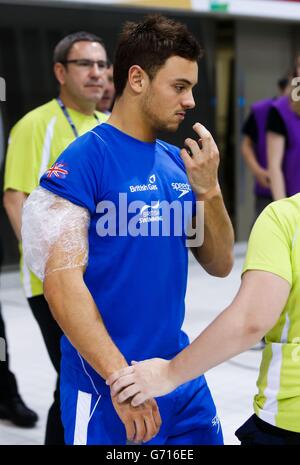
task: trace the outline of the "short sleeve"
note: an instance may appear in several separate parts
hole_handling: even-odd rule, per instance
[[[16,124],[10,133],[6,158],[4,182],[4,190],[12,189],[29,194],[35,189],[38,184],[41,159],[41,154],[43,143],[41,139],[41,135],[37,130],[34,122],[27,116],[26,116]]]
[[[291,254],[291,238],[289,237],[288,228],[284,225],[285,218],[276,211],[276,202],[269,205],[261,214],[255,223],[250,235],[246,257],[243,269],[243,273],[248,270],[258,270],[271,272],[283,278],[292,284],[292,268],[290,256]]]
[[[76,139],[65,149],[57,160],[42,176],[40,182],[41,186],[57,195],[66,199],[73,203],[89,210],[90,214],[94,213],[101,194],[101,190],[103,166],[101,154],[102,154],[100,144],[97,143],[97,136],[91,131]]]
[[[267,131],[270,131],[281,135],[285,137],[287,137],[287,132],[285,124],[281,116],[277,110],[276,108],[271,108],[269,114],[268,113],[267,126],[266,124]]]
[[[254,115],[255,114],[251,113],[250,114],[244,124],[242,130],[243,134],[248,136],[254,142],[252,143],[257,143],[258,135],[257,127]]]

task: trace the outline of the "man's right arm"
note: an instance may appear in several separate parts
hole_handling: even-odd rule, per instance
[[[257,161],[254,150],[253,143],[250,137],[244,134],[242,141],[241,147],[241,151],[246,163],[250,170],[257,180],[262,187],[269,188],[270,184],[269,174],[267,170],[261,167]]]
[[[112,340],[106,329],[100,314],[90,293],[84,282],[82,268],[57,271],[46,276],[44,282],[44,294],[54,317],[70,341],[89,364],[105,379],[115,371],[128,365],[126,360]],[[129,402],[121,405],[113,400],[113,404],[118,414],[125,427],[128,440],[148,442],[158,432],[161,422],[159,412],[155,401],[151,400],[137,409],[132,407]],[[52,252],[51,260],[55,262],[55,248]]]
[[[66,335],[81,354],[105,380],[117,367],[127,366],[126,360],[114,344],[107,332],[100,314],[90,293],[83,280],[83,270],[79,268],[60,270],[46,275],[44,282],[44,291],[45,297],[48,302],[54,317]],[[54,249],[51,259],[53,260]]]
[[[21,241],[21,224],[22,220],[21,220],[23,204],[27,197],[27,194],[16,190],[11,189],[7,189],[4,193],[3,200],[3,204],[7,214],[10,222],[18,241]]]
[[[32,271],[39,277],[44,280],[44,293],[54,317],[70,341],[99,375],[106,379],[115,370],[127,366],[127,362],[109,335],[94,300],[84,281],[83,275],[88,256],[88,232],[90,215],[88,210],[75,204],[40,187],[30,195],[23,208],[22,225],[22,236],[24,259]],[[114,407],[125,427],[128,439],[136,441],[148,441],[158,432],[161,422],[156,402],[152,399],[137,410],[128,403],[121,407],[112,399]]]
[[[12,129],[10,133],[5,163],[3,204],[14,232],[18,240],[21,241],[21,220],[23,204],[29,194],[38,184],[40,163],[39,146],[43,146],[41,139],[41,133],[36,130],[36,121],[31,118],[30,115],[25,115]]]
[[[271,188],[273,199],[276,200],[286,197],[286,189],[282,166],[284,155],[285,137],[279,134],[269,131],[267,133],[267,152],[268,162],[271,184]]]

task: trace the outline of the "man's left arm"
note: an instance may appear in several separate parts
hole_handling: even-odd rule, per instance
[[[193,128],[199,137],[200,146],[194,139],[186,139],[185,144],[191,153],[189,154],[186,148],[181,150],[181,156],[184,162],[187,174],[197,202],[204,202],[204,210],[200,207],[193,219],[193,228],[196,234],[202,234],[198,229],[203,227],[201,223],[203,220],[202,213],[204,212],[204,239],[202,245],[190,248],[198,262],[208,273],[214,276],[223,277],[227,276],[231,270],[233,265],[233,254],[234,234],[232,225],[229,216],[225,207],[222,195],[218,182],[218,177],[219,155],[218,149],[210,133],[200,123],[196,123]]]

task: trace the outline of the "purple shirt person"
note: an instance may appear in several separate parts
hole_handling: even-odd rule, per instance
[[[272,109],[270,113],[267,126],[268,134],[268,156],[271,169],[272,189],[275,200],[284,197],[288,197],[300,192],[300,115],[292,108],[290,99],[287,95],[280,98],[272,105]]]
[[[298,173],[300,170],[300,102],[294,98],[293,79],[289,88],[288,95],[280,98],[273,105],[270,111],[267,123],[267,154],[272,194],[274,200],[278,200],[282,198],[290,196],[300,192],[300,176]],[[292,75],[293,78],[300,78],[300,51],[296,56],[294,63],[294,69]]]
[[[243,138],[241,148],[242,153],[247,164],[254,177],[255,212],[256,219],[262,211],[272,200],[272,193],[270,187],[270,179],[268,170],[266,140],[266,126],[270,110],[273,104],[277,100],[274,98],[268,98],[254,103],[251,107],[250,114],[243,127]],[[288,82],[287,78],[283,78],[278,81],[278,87],[281,95],[285,92]]]

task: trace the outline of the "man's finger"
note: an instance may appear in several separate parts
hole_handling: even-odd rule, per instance
[[[193,129],[201,139],[203,139],[201,138],[207,139],[211,137],[212,137],[210,133],[206,128],[205,126],[198,122],[193,125]]]
[[[190,149],[192,156],[196,157],[197,156],[201,155],[201,151],[199,146],[197,142],[194,140],[190,138],[189,138],[185,140],[185,145]]]
[[[135,425],[132,418],[127,418],[124,424],[126,431],[126,436],[128,440],[133,441],[135,436]]]
[[[199,123],[196,123],[193,127],[194,131],[200,136],[201,140],[202,150],[205,151],[213,152],[214,151],[218,151],[217,146],[211,134],[204,126]]]
[[[132,384],[132,385],[126,388],[120,392],[117,398],[118,402],[121,403],[132,397],[136,394],[140,392],[140,388],[135,384]]]
[[[139,393],[135,395],[131,402],[131,405],[134,407],[136,407],[142,404],[147,400],[148,400],[146,395],[141,393]]]
[[[152,413],[155,423],[158,428],[160,428],[162,423],[161,416],[159,410],[159,409],[156,402],[154,401],[153,400],[152,407]]]
[[[146,434],[144,438],[143,442],[147,442],[151,440],[158,432],[158,428],[157,428],[152,415],[148,416],[150,417],[146,416],[144,419],[146,428]]]
[[[191,157],[188,153],[186,149],[184,147],[180,152],[181,157],[185,165],[187,171],[193,167],[194,165],[194,164]]]
[[[144,416],[140,415],[134,419],[135,428],[135,432],[134,441],[136,442],[142,442],[146,434],[146,429],[144,421]]]
[[[106,381],[106,385],[110,385],[114,383],[116,380],[122,376],[127,375],[134,372],[134,367],[130,366],[127,367],[123,368],[115,372],[108,377]]]
[[[130,375],[123,376],[116,380],[112,386],[111,387],[111,396],[113,396],[113,397],[120,392],[120,391],[128,386],[129,386],[135,382],[135,378],[134,374],[130,374]]]

